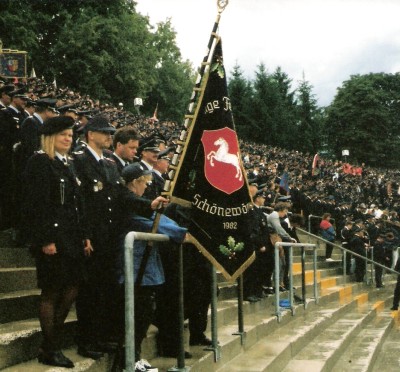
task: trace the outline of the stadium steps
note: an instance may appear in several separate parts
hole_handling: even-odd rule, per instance
[[[374,372],[398,372],[400,369],[400,357],[399,353],[400,337],[400,315],[399,311],[393,311],[392,314],[394,318],[394,322],[395,324],[393,328],[389,333],[387,337],[384,341],[377,356],[373,367],[368,370]]]
[[[3,285],[0,292],[0,369],[7,368],[6,371],[56,371],[57,369],[39,364],[36,360],[37,351],[41,340],[41,334],[37,314],[38,291],[36,287],[36,278],[32,260],[25,249],[12,247],[0,234],[0,244],[11,247],[2,249],[7,252],[0,264],[0,279],[6,279],[10,285]],[[193,352],[194,358],[186,361],[193,371],[213,371],[245,351],[272,332],[295,319],[304,312],[303,305],[297,305],[294,318],[288,311],[283,314],[281,324],[276,321],[274,302],[275,297],[271,296],[253,304],[244,301],[243,307],[245,320],[246,344],[245,349],[241,344],[239,336],[231,336],[237,329],[237,314],[236,283],[226,283],[219,273],[218,278],[220,290],[218,301],[218,331],[222,354],[221,360],[215,364],[213,353],[209,351],[204,351],[202,347],[188,347],[188,329],[185,329],[186,350]],[[339,275],[340,257],[334,262],[318,262],[318,286],[320,295],[319,306],[310,301],[306,312],[332,302],[335,306],[347,304],[365,286],[359,283],[348,283],[344,289],[342,283],[343,278]],[[77,355],[73,339],[76,318],[73,310],[67,321],[64,353],[76,363],[74,371],[108,371],[113,360],[108,355],[96,362]],[[160,367],[160,372],[166,370],[177,363],[175,359],[160,358],[156,357],[156,327],[151,327],[147,336],[143,343],[143,357],[151,360],[152,364]],[[306,270],[307,297],[312,296],[312,264],[307,254]],[[299,258],[294,255],[294,285],[299,286],[301,282]],[[324,248],[318,251],[318,256],[324,256]],[[288,296],[284,293],[281,300]],[[210,338],[210,329],[206,332]],[[211,323],[209,318],[209,329]]]

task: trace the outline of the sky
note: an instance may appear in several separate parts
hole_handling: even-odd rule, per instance
[[[400,0],[230,0],[221,17],[218,32],[222,39],[225,67],[229,75],[236,63],[240,66],[246,78],[253,80],[258,66],[263,63],[271,74],[279,65],[292,81],[292,89],[296,89],[303,76],[313,87],[313,92],[320,106],[326,106],[330,104],[343,81],[350,79],[351,75],[385,72],[390,73],[400,72]],[[136,10],[143,15],[148,16],[152,25],[171,17],[171,23],[177,34],[177,44],[181,51],[184,60],[189,60],[198,68],[206,52],[210,34],[218,13],[217,0],[137,0]]]

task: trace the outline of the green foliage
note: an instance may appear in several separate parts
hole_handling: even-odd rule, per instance
[[[221,245],[219,247],[220,252],[224,255],[229,256],[229,259],[235,258],[236,254],[244,249],[244,243],[242,242],[236,243],[235,239],[231,236],[229,236],[227,240],[227,246]]]
[[[400,159],[400,74],[371,73],[366,75],[354,75],[348,80],[344,82],[333,102],[327,111],[327,136],[329,145],[333,148],[335,155],[340,158],[342,149],[348,149],[350,153],[349,162],[354,163],[365,163],[371,165],[393,167],[397,166]]]
[[[38,76],[43,76],[50,82],[56,76],[57,82],[99,99],[114,102],[123,102],[125,107],[132,110],[134,97],[143,97],[145,104],[144,113],[152,114],[157,103],[159,103],[159,112],[176,121],[183,117],[191,93],[193,73],[192,67],[187,61],[183,62],[176,43],[175,32],[171,27],[169,19],[165,24],[159,24],[155,33],[148,19],[135,11],[136,2],[128,0],[72,0],[64,1],[42,0],[1,0],[0,5],[1,16],[0,33],[5,48],[25,50],[29,53],[29,67],[34,66]]]
[[[297,141],[298,141],[297,148],[304,152],[316,153],[321,149],[322,141],[321,127],[322,125],[322,112],[317,106],[317,102],[314,95],[312,93],[312,86],[303,78],[298,87],[297,93],[298,107],[297,105],[298,116]]]

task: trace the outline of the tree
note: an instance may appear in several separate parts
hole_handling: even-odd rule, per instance
[[[297,135],[298,149],[304,152],[317,153],[321,148],[321,111],[317,106],[317,102],[315,96],[312,92],[312,85],[303,78],[303,79],[299,84],[297,91],[298,111],[298,126]]]
[[[339,158],[343,149],[350,149],[350,161],[378,166],[384,165],[390,167],[398,166],[400,156],[400,74],[371,73],[366,75],[357,75],[351,76],[350,80],[345,81],[339,90],[333,102],[327,111],[327,131],[329,144],[334,150],[337,157]]]
[[[256,77],[253,84],[254,88],[254,109],[252,112],[252,119],[259,130],[254,135],[254,140],[260,142],[273,145],[277,145],[278,141],[278,136],[275,116],[277,105],[279,98],[277,85],[269,73],[268,74],[264,64],[262,62],[257,68],[256,73]]]
[[[157,24],[157,28],[153,40],[153,47],[156,53],[155,76],[156,83],[149,92],[145,100],[144,106],[144,110],[149,113],[157,107],[159,116],[164,119],[169,119],[177,121],[182,120],[187,109],[191,94],[195,81],[195,76],[194,71],[190,62],[182,60],[181,53],[176,44],[176,33],[171,24],[170,18],[165,21]]]
[[[47,81],[52,81],[55,77],[60,85],[64,85],[99,99],[114,102],[123,102],[126,108],[132,109],[134,97],[143,97],[146,105],[143,110],[147,113],[152,113],[157,102],[164,116],[176,120],[183,116],[191,92],[193,71],[191,65],[186,61],[182,61],[179,49],[176,45],[176,35],[169,21],[159,25],[155,33],[147,18],[136,12],[136,2],[129,0],[75,0],[63,1],[41,0],[32,1],[24,0],[2,0],[0,4],[1,10],[0,32],[4,46],[8,48],[26,50],[29,54],[29,61],[35,68],[37,75],[44,76]]]
[[[278,66],[274,73],[272,74],[272,78],[275,82],[277,91],[277,98],[274,118],[276,129],[279,133],[277,137],[277,145],[290,149],[297,148],[298,144],[296,120],[296,108],[295,91],[292,91],[291,85],[292,81],[287,74],[282,71],[281,67]]]
[[[252,138],[258,127],[257,127],[252,119],[252,112],[254,108],[253,97],[253,91],[251,82],[244,78],[242,70],[238,64],[235,64],[228,83],[228,91],[232,106],[232,110],[236,129],[240,138],[245,139]]]

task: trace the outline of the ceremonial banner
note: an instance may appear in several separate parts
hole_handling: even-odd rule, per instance
[[[7,77],[22,78],[27,77],[26,62],[27,53],[23,51],[11,51],[3,49],[3,50],[0,54],[0,75]]]
[[[249,266],[254,259],[254,254],[249,237],[249,210],[251,199],[248,188],[246,176],[241,159],[238,140],[234,126],[231,105],[227,90],[227,84],[223,60],[221,40],[217,39],[209,70],[203,78],[202,87],[202,92],[197,103],[196,113],[190,126],[184,148],[171,189],[171,198],[173,202],[192,205],[192,219],[189,231],[194,238],[194,243],[198,248],[228,280],[234,280]]]
[[[312,164],[312,176],[314,176],[319,175],[320,171],[319,166],[319,161],[320,161],[318,153],[314,156]]]

